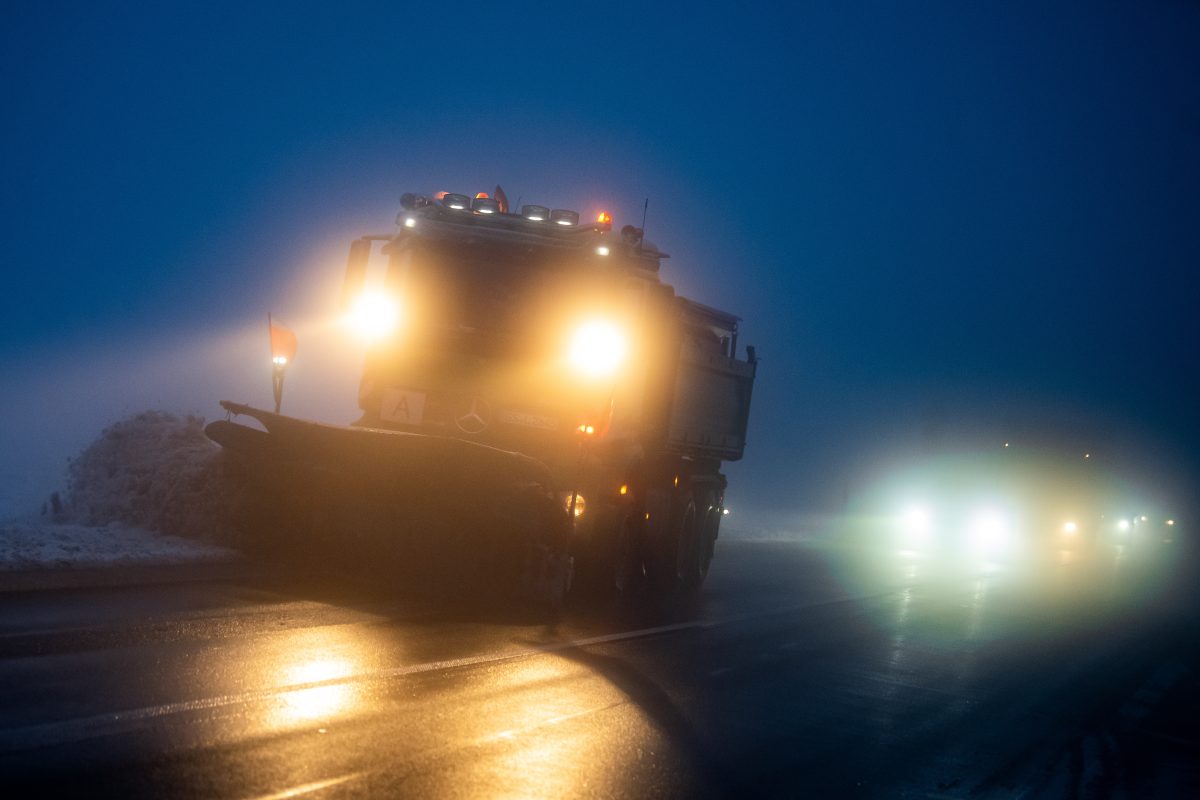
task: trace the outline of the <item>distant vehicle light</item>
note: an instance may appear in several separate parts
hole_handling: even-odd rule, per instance
[[[360,296],[348,315],[350,324],[362,338],[368,341],[375,341],[385,337],[394,331],[399,321],[399,309],[395,298],[380,292],[368,292]]]
[[[1075,521],[1068,521],[1064,523],[1062,530],[1064,534],[1073,535],[1077,533],[1078,527]]]
[[[610,249],[606,246],[597,246],[596,251],[597,255],[602,256],[608,256],[610,253]]]
[[[1173,526],[1176,524],[1175,523],[1174,519],[1167,519],[1164,523],[1168,526]]]
[[[579,214],[574,211],[563,209],[556,209],[551,212],[550,218],[552,222],[564,226],[574,226],[578,225],[579,219]]]
[[[1147,517],[1144,515],[1140,516],[1140,522],[1145,522],[1147,521]]]
[[[982,511],[977,513],[971,518],[968,529],[969,542],[973,550],[980,555],[997,555],[1007,550],[1011,544],[1012,533],[1006,519],[999,513],[992,511]]]
[[[933,526],[933,516],[927,507],[922,505],[912,505],[907,508],[901,518],[901,531],[905,538],[905,544],[912,547],[919,547],[928,544]]]
[[[1118,521],[1117,526],[1118,530],[1123,531],[1128,531],[1130,528],[1130,521],[1126,519],[1122,519]]]
[[[923,506],[911,506],[905,512],[903,516],[903,525],[906,530],[910,532],[926,532],[930,530],[932,521],[932,516],[927,508]]]
[[[591,378],[605,378],[612,377],[624,361],[627,353],[627,343],[625,334],[617,325],[605,320],[590,320],[579,326],[573,333],[568,345],[567,354],[567,361],[574,370],[584,376]]]
[[[546,207],[537,205],[522,205],[521,215],[528,220],[538,222],[543,222],[550,218],[550,209]]]
[[[288,357],[281,355],[277,355],[272,358],[272,363],[278,366],[285,366],[288,362]]]

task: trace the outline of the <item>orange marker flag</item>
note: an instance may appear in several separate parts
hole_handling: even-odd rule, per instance
[[[294,358],[298,345],[297,337],[290,329],[274,321],[268,311],[268,319],[269,335],[273,367],[272,372],[272,385],[276,414],[280,413],[283,389],[284,375],[287,364]]]
[[[296,335],[285,326],[273,320],[271,314],[268,312],[269,333],[272,362],[280,366],[285,365],[293,359],[297,350],[298,342]]]

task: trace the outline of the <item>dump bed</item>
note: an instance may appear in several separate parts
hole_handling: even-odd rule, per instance
[[[682,334],[667,427],[666,443],[668,448],[686,455],[731,460],[741,460],[744,451],[751,396],[757,363],[751,355],[746,361],[736,358],[738,317],[683,298],[675,298]]]

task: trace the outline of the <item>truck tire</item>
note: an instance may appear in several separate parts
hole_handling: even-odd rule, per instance
[[[674,594],[682,592],[689,584],[689,577],[693,570],[696,556],[697,522],[697,506],[692,492],[688,490],[677,491],[673,499],[671,516],[665,528],[663,539],[658,543],[654,574],[656,587],[663,593]]]
[[[694,496],[697,508],[697,529],[695,555],[688,576],[688,588],[693,591],[698,590],[706,578],[713,558],[721,517],[721,511],[717,503],[717,493],[711,486],[697,486],[694,492]]]
[[[642,512],[637,507],[625,510],[614,532],[614,548],[611,560],[611,573],[609,592],[615,600],[619,604],[635,596],[642,590],[645,577],[645,570],[642,545],[644,538],[644,529]]]

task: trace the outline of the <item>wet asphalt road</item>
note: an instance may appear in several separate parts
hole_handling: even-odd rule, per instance
[[[569,612],[557,624],[531,623],[501,611],[441,610],[422,600],[400,598],[380,582],[319,578],[290,569],[244,564],[77,573],[54,577],[58,587],[30,590],[30,576],[0,576],[0,710],[0,783],[7,798],[59,791],[86,796],[257,797],[360,796],[446,797],[709,796],[926,797],[1200,797],[1200,735],[1193,721],[1200,705],[1195,604],[1172,584],[1177,553],[1057,552],[1024,567],[956,566],[826,537],[791,541],[723,540],[702,600],[630,615]]]

